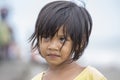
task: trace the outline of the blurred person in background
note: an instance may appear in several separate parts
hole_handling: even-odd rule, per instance
[[[7,59],[8,57],[8,50],[10,43],[12,39],[12,30],[9,25],[7,21],[8,11],[8,9],[6,8],[2,8],[0,11],[1,20],[0,21],[0,59]]]
[[[19,48],[18,48],[16,43],[14,39],[13,32],[12,28],[11,27],[8,22],[8,19],[9,11],[7,7],[4,7],[0,9],[0,18],[1,16],[0,23],[0,60],[5,60],[12,59],[19,56],[15,56],[19,54],[16,54],[19,52]]]

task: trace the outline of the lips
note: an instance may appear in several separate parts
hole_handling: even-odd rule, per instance
[[[60,57],[60,55],[53,53],[51,53],[46,56],[53,58]]]
[[[48,56],[52,56],[61,57],[59,55],[53,54],[48,54]]]

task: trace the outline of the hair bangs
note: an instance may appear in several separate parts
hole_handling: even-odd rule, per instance
[[[42,24],[37,26],[41,26],[39,27],[38,28],[39,33],[38,31],[38,33],[40,37],[44,36],[48,37],[47,36],[53,37],[54,36],[56,32],[58,32],[59,29],[61,29],[59,28],[63,26],[65,28],[63,25],[67,25],[65,23],[69,16],[70,12],[70,8],[65,7],[63,8],[59,5],[58,4],[56,8],[56,6],[50,7],[50,9],[47,8],[43,10],[42,9],[42,13],[39,15],[39,19],[40,18],[42,19],[38,20],[38,23]],[[64,34],[65,36],[66,34],[66,29],[63,30]]]

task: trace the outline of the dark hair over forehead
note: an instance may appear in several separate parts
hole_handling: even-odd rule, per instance
[[[53,2],[52,2],[43,7],[38,16],[37,22],[36,23],[35,30],[33,34],[30,39],[31,39],[32,42],[32,46],[35,48],[39,48],[39,43],[38,45],[40,37],[45,36],[49,36],[53,37],[58,30],[59,30],[62,25],[63,27],[63,32],[66,38],[69,35],[73,42],[72,53],[74,53],[73,56],[73,60],[77,60],[82,54],[88,43],[90,34],[91,32],[92,24],[92,20],[90,15],[87,10],[83,7],[78,6],[74,3],[69,1],[55,1]],[[36,45],[33,45],[34,44]]]

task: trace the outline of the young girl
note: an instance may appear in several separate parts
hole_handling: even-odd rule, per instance
[[[92,22],[91,17],[87,10],[84,7],[78,6],[74,3],[69,1],[56,1],[49,3],[44,7],[42,9],[38,16],[37,22],[36,23],[35,30],[31,38],[33,49],[37,48],[41,56],[46,60],[49,65],[49,66],[48,70],[41,73],[35,76],[32,80],[106,80],[106,79],[101,73],[91,66],[83,67],[76,63],[75,61],[79,59],[79,58],[83,53],[84,50],[87,46],[89,41],[89,37],[91,32],[92,26]]]

